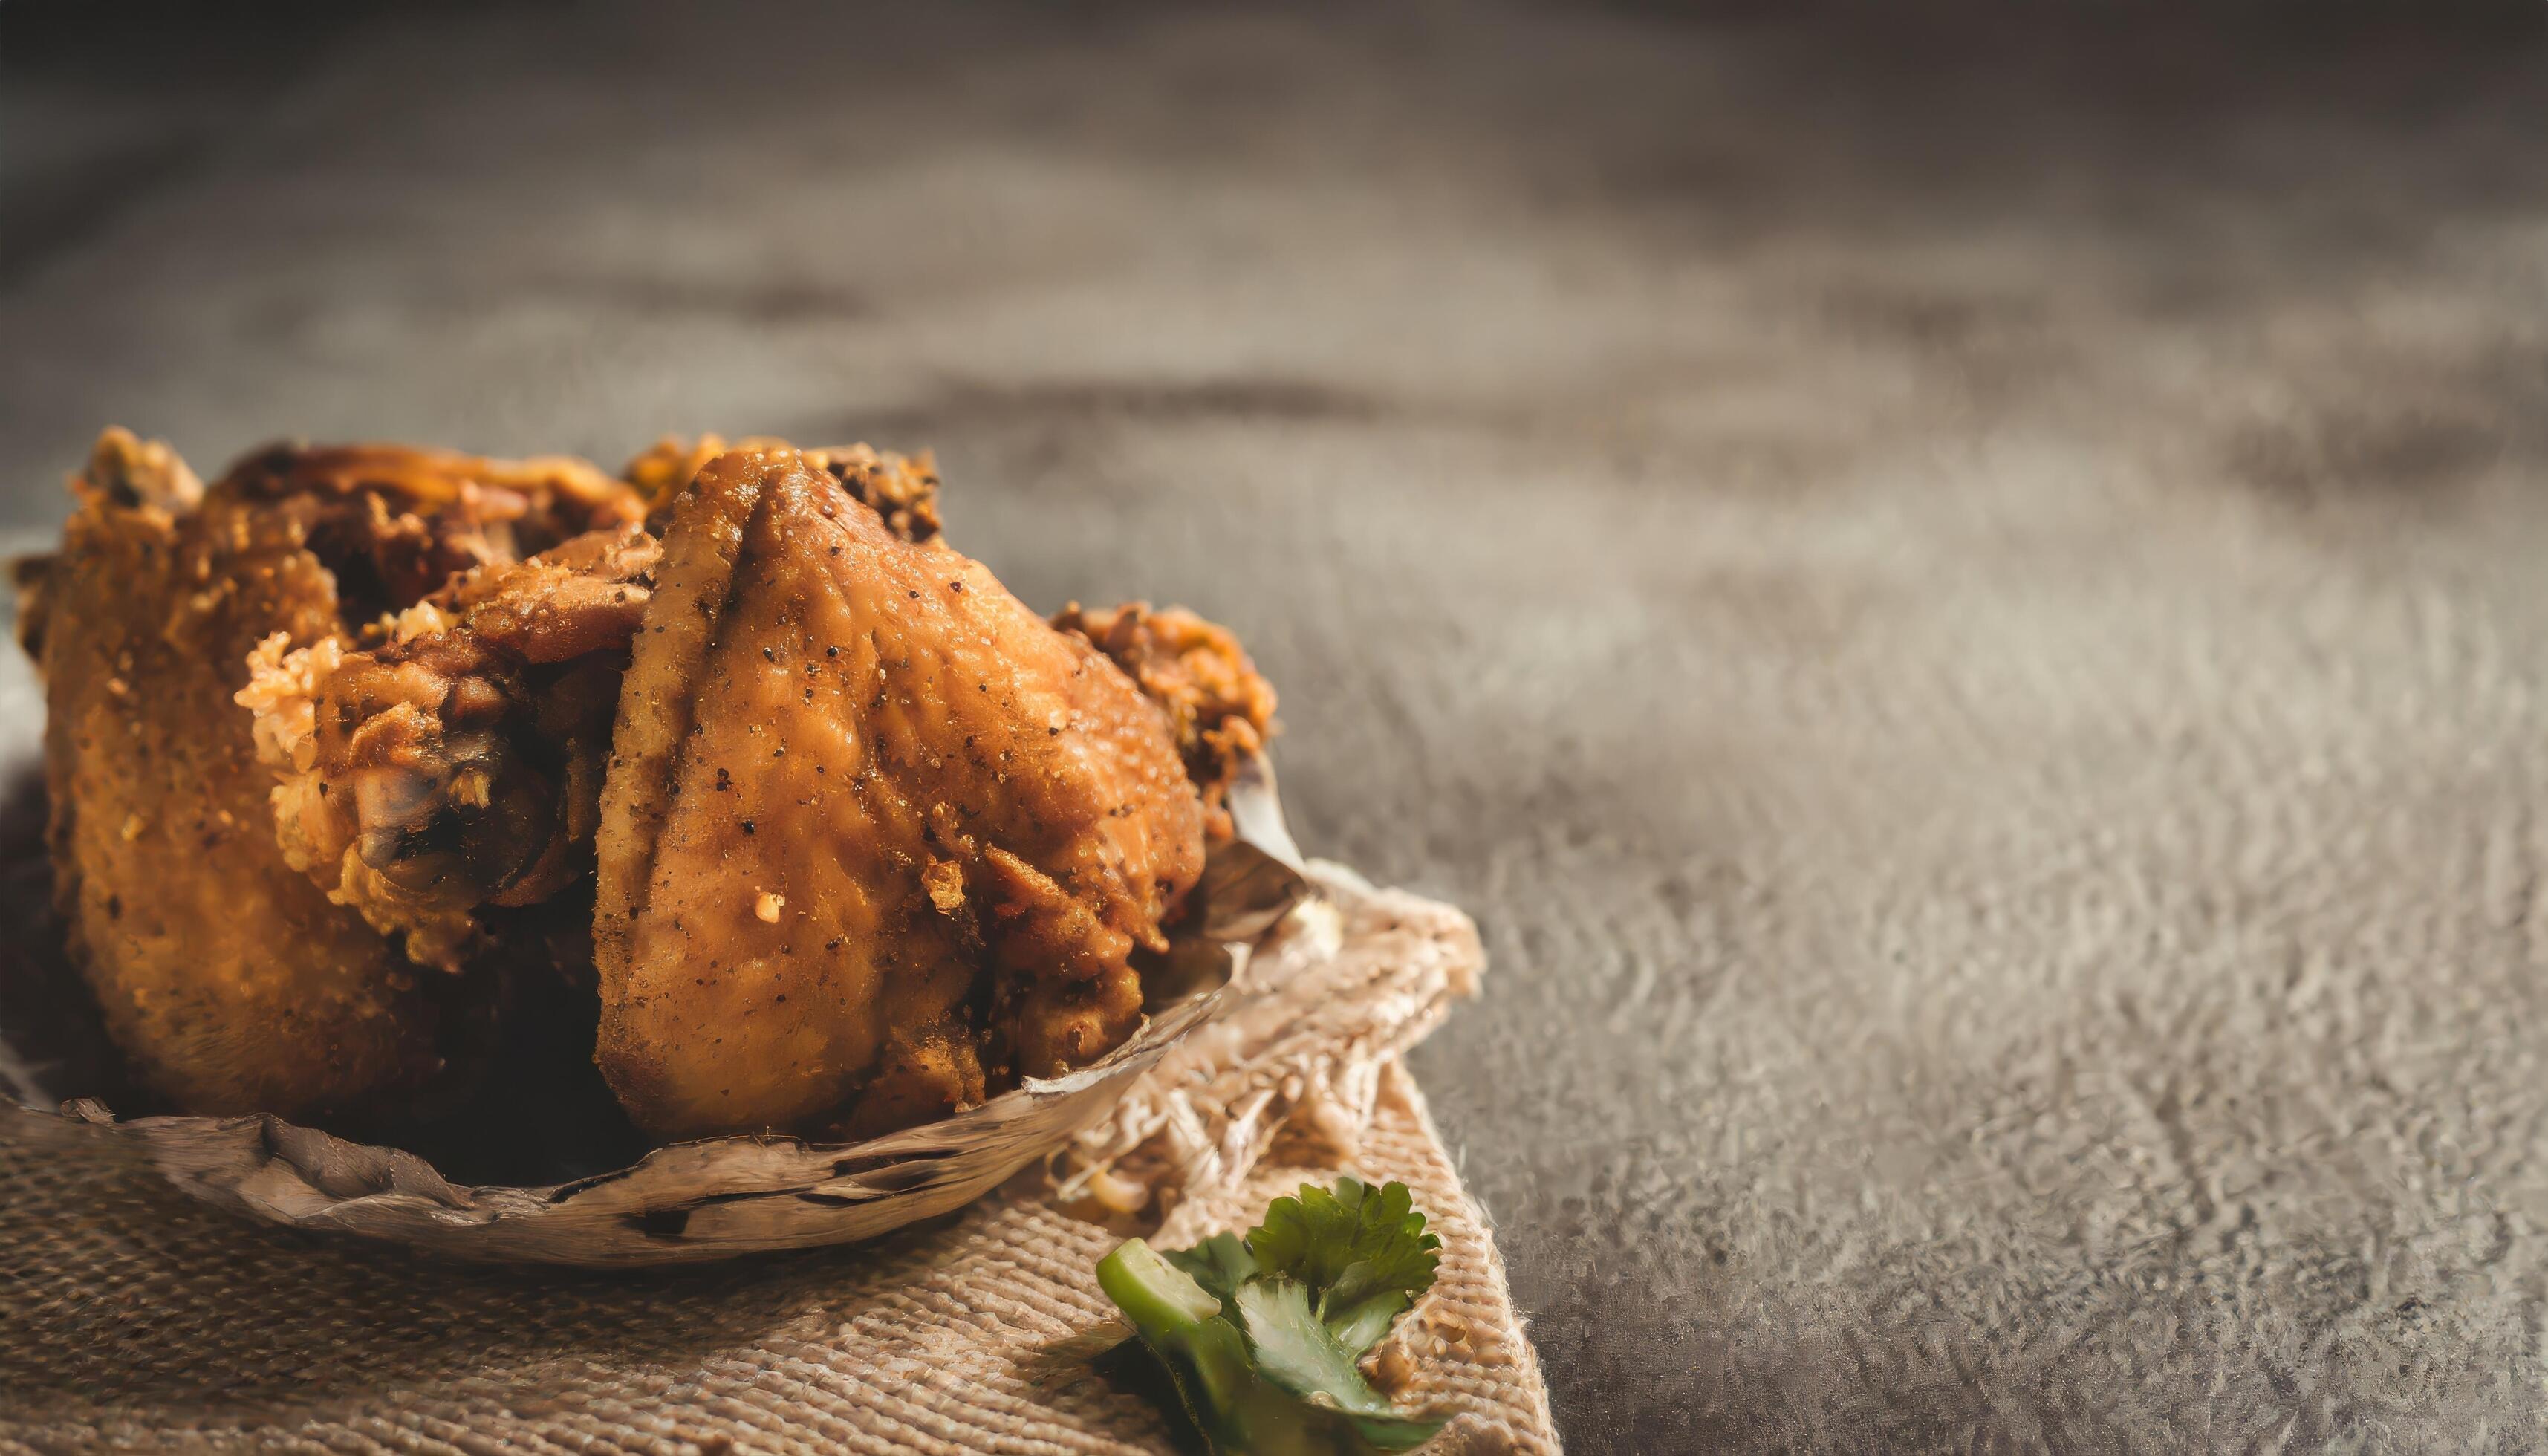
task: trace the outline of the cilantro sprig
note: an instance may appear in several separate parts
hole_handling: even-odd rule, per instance
[[[1436,1278],[1439,1244],[1402,1182],[1375,1188],[1346,1176],[1331,1190],[1304,1184],[1297,1197],[1276,1199],[1246,1237],[1220,1233],[1187,1250],[1156,1250],[1137,1237],[1120,1246],[1097,1266],[1101,1286],[1173,1380],[1182,1405],[1216,1456],[1357,1456],[1417,1446],[1440,1429],[1441,1419],[1405,1416],[1364,1379],[1358,1363]]]

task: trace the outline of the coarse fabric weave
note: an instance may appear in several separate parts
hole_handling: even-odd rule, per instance
[[[595,1274],[477,1268],[433,1261],[390,1247],[262,1228],[181,1197],[132,1144],[101,1130],[13,1108],[0,1111],[0,1452],[223,1449],[579,1453],[1128,1452],[1171,1449],[1171,1429],[1151,1403],[1091,1363],[1123,1334],[1093,1273],[1118,1234],[1060,1211],[1040,1169],[956,1217],[867,1245],[678,1271]],[[1295,1022],[1329,1032],[1314,1046],[1238,1040],[1243,1067],[1167,1066],[1131,1099],[1184,1107],[1202,1088],[1251,1106],[1298,1107],[1293,1135],[1215,1138],[1223,1154],[1202,1175],[1168,1131],[1148,1162],[1187,1170],[1160,1239],[1175,1244],[1250,1223],[1272,1197],[1342,1172],[1406,1182],[1445,1241],[1439,1284],[1382,1348],[1378,1371],[1410,1406],[1456,1414],[1434,1446],[1444,1451],[1556,1451],[1545,1390],[1484,1217],[1467,1195],[1391,1040],[1361,1037],[1336,986],[1319,981]],[[1449,908],[1388,892],[1361,899],[1347,899],[1424,942],[1469,949],[1434,961],[1462,991],[1475,982],[1475,933]],[[1373,975],[1371,1005],[1408,1003],[1408,971]],[[1304,1081],[1370,1089],[1365,1097],[1303,1097]]]

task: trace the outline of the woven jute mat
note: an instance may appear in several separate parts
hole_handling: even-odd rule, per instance
[[[1067,1213],[1041,1169],[955,1217],[868,1244],[693,1268],[601,1274],[454,1265],[387,1246],[265,1228],[180,1196],[130,1140],[39,1113],[0,1108],[0,1452],[232,1449],[550,1453],[1135,1452],[1177,1449],[1169,1423],[1123,1373],[1095,1358],[1123,1335],[1093,1270],[1120,1234]],[[1062,1163],[1086,1212],[1089,1182],[1159,1182],[1168,1243],[1249,1224],[1273,1196],[1345,1172],[1408,1183],[1445,1241],[1439,1283],[1379,1353],[1380,1374],[1408,1405],[1456,1414],[1430,1450],[1555,1452],[1545,1390],[1483,1215],[1467,1196],[1398,1052],[1476,983],[1475,934],[1449,907],[1338,880],[1345,934],[1396,948],[1373,966],[1370,1020],[1333,983],[1306,984],[1235,1025],[1218,1049],[1160,1068]]]

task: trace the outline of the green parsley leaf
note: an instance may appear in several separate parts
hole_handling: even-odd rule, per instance
[[[1213,1235],[1189,1250],[1160,1250],[1161,1256],[1195,1280],[1228,1308],[1240,1284],[1262,1272],[1240,1237],[1225,1232]]]
[[[1411,1194],[1402,1182],[1375,1189],[1347,1176],[1331,1191],[1305,1184],[1296,1198],[1276,1199],[1246,1240],[1247,1248],[1264,1271],[1288,1276],[1305,1285],[1317,1315],[1356,1357],[1368,1350],[1436,1278],[1440,1239],[1424,1230],[1425,1217],[1411,1208]]]
[[[1355,1414],[1395,1415],[1389,1401],[1367,1385],[1355,1357],[1313,1311],[1306,1286],[1280,1275],[1248,1282],[1236,1294],[1236,1305],[1247,1343],[1261,1374],[1291,1393]]]
[[[1444,1421],[1404,1415],[1363,1377],[1357,1362],[1435,1280],[1439,1245],[1403,1183],[1376,1189],[1346,1177],[1332,1191],[1304,1184],[1298,1197],[1277,1199],[1245,1240],[1223,1232],[1188,1250],[1154,1250],[1139,1238],[1126,1241],[1098,1265],[1100,1285],[1133,1323],[1140,1342],[1171,1376],[1185,1412],[1217,1456],[1362,1456],[1408,1449],[1432,1437]]]

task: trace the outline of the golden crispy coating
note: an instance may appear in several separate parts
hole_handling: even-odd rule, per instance
[[[595,937],[603,1005],[596,1059],[634,1119],[660,1137],[835,1125],[860,1132],[917,1122],[973,1101],[1010,1070],[1043,1076],[1095,1059],[1138,1024],[1140,996],[1132,951],[1165,944],[1159,929],[1202,869],[1204,816],[1158,711],[1086,640],[1050,629],[973,561],[902,538],[836,477],[774,448],[715,459],[675,503],[654,596],[624,683],[602,808]]]
[[[383,1110],[436,1079],[455,1034],[478,1019],[472,980],[420,975],[357,916],[288,865],[271,830],[271,773],[257,763],[251,714],[235,702],[257,644],[280,633],[310,643],[340,640],[348,620],[405,607],[455,570],[509,558],[520,542],[642,513],[632,494],[579,462],[500,462],[390,447],[266,451],[249,457],[207,492],[167,447],[110,429],[74,489],[79,500],[60,553],[21,575],[33,595],[24,636],[47,680],[46,763],[56,882],[76,955],[126,1054],[147,1080],[189,1112],[314,1116]]]
[[[233,498],[186,510],[187,491],[135,490],[116,470],[131,441],[111,434],[77,489],[80,503],[44,578],[40,660],[47,684],[46,764],[57,885],[76,956],[95,988],[116,1040],[148,1081],[191,1112],[311,1114],[419,1084],[435,1069],[434,1016],[413,975],[364,925],[284,864],[268,830],[268,774],[256,765],[245,714],[230,703],[256,640],[277,630],[322,635],[337,629],[337,604],[329,574],[307,548],[300,522]]]
[[[353,653],[335,636],[294,650],[281,632],[260,645],[238,701],[253,710],[260,758],[279,774],[272,813],[285,858],[385,934],[397,935],[417,963],[456,970],[476,940],[480,906],[538,904],[589,871],[601,775],[627,644],[649,596],[644,581],[661,549],[634,523],[574,538],[530,561],[483,566],[398,616],[382,645]]]
[[[1231,631],[1183,608],[1152,609],[1146,601],[1090,611],[1073,602],[1052,618],[1055,628],[1083,637],[1104,651],[1165,712],[1188,774],[1203,795],[1211,839],[1226,839],[1232,832],[1225,802],[1228,783],[1244,760],[1259,754],[1275,730],[1276,695]]]
[[[71,482],[75,496],[83,501],[96,495],[113,506],[130,509],[147,506],[171,515],[193,509],[203,496],[203,487],[192,469],[165,441],[144,441],[121,426],[110,426],[102,432],[82,473]],[[16,632],[24,651],[42,668],[49,595],[46,590],[56,558],[51,556],[24,557],[11,565],[17,592]]]

